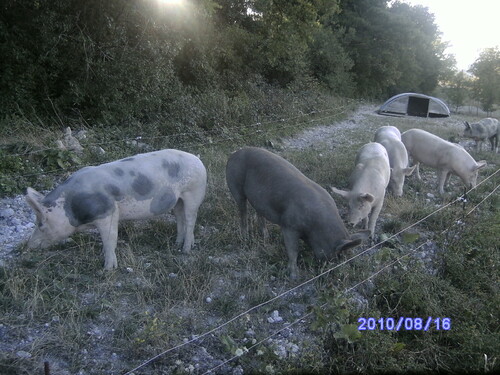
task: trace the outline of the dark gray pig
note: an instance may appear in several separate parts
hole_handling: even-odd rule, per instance
[[[370,231],[363,231],[350,235],[343,224],[334,201],[327,191],[305,176],[291,164],[279,156],[260,148],[247,147],[234,152],[229,158],[226,168],[226,178],[229,189],[238,206],[240,215],[240,224],[242,233],[245,237],[248,231],[247,220],[247,199],[254,208],[258,215],[281,227],[288,256],[288,266],[291,278],[296,278],[298,274],[297,266],[298,248],[299,239],[305,240],[312,248],[317,259],[322,260],[328,260],[341,251],[360,245],[363,240],[369,237]]]
[[[66,238],[76,232],[91,227],[97,228],[102,238],[105,262],[103,267],[107,270],[118,267],[115,251],[117,245],[118,225],[119,220],[143,219],[166,213],[173,209],[177,222],[177,244],[182,245],[185,252],[190,250],[194,241],[193,232],[199,206],[204,199],[207,179],[205,167],[199,158],[189,153],[171,149],[136,155],[135,156],[93,167],[86,167],[76,172],[45,197],[33,189],[28,187],[26,200],[36,213],[37,225],[27,245],[31,248],[49,246]]]

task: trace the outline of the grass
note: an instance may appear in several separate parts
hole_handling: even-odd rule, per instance
[[[22,374],[41,373],[44,361],[49,361],[53,373],[86,374],[116,374],[125,372],[164,350],[178,345],[225,322],[249,308],[267,301],[297,285],[288,279],[285,251],[279,228],[269,224],[269,238],[265,240],[253,229],[247,242],[239,236],[237,211],[226,186],[224,171],[228,154],[244,144],[263,146],[276,145],[274,149],[322,186],[347,187],[357,149],[372,138],[375,129],[390,122],[403,130],[418,126],[446,137],[457,128],[421,119],[403,119],[372,116],[366,125],[349,131],[350,143],[336,143],[334,148],[319,145],[313,149],[295,150],[281,147],[281,139],[297,133],[309,125],[300,122],[267,124],[265,128],[232,130],[206,145],[194,140],[186,150],[200,155],[208,171],[208,194],[200,210],[195,234],[196,246],[190,254],[181,253],[175,246],[175,224],[172,218],[123,223],[120,227],[117,255],[120,269],[112,272],[102,272],[101,240],[96,233],[87,232],[73,236],[71,241],[43,251],[29,251],[21,246],[15,257],[0,268],[0,332],[3,336],[0,358],[0,373]],[[199,373],[253,345],[254,340],[265,340],[261,345],[220,369],[219,373],[229,373],[239,365],[246,372],[323,372],[351,373],[464,371],[485,372],[499,370],[498,313],[500,305],[498,289],[498,255],[499,201],[497,193],[466,217],[462,205],[455,204],[412,229],[413,236],[398,236],[366,255],[359,257],[325,276],[251,313],[192,344],[171,352],[136,373]],[[434,191],[435,172],[423,167],[423,183],[409,177],[403,198],[387,197],[377,228],[378,235],[390,236],[429,214],[448,199],[429,199],[426,193]],[[438,332],[357,332],[357,318],[362,317],[432,316],[452,318],[453,330]],[[307,246],[302,244],[298,263],[302,282],[336,264],[317,264]],[[435,250],[436,272],[429,272],[424,260],[415,255],[399,258],[428,239]],[[270,341],[264,339],[283,325],[269,323],[267,318],[277,309],[285,322],[292,322],[309,311],[315,313]],[[488,181],[468,197],[467,211],[477,204],[499,183],[497,178]],[[500,157],[484,151],[477,156],[489,160],[488,174],[498,167]],[[348,293],[343,293],[391,262],[396,263],[387,270]],[[280,358],[281,348],[291,348],[296,344],[301,350]],[[110,147],[110,158],[131,150],[123,149]],[[105,130],[95,129],[91,139],[103,139]],[[336,198],[341,214],[345,218],[346,203]],[[340,261],[360,252],[365,246],[342,255]],[[33,147],[40,147],[57,136],[52,134]],[[456,194],[461,192],[460,184],[447,188]],[[26,134],[27,144],[39,138]]]

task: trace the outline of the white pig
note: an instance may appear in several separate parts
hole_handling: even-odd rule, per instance
[[[500,128],[498,120],[493,118],[485,118],[476,123],[469,124],[468,122],[465,122],[465,127],[464,131],[463,136],[474,139],[476,142],[476,152],[480,151],[481,145],[487,138],[489,141],[491,146],[491,150],[496,153],[498,150],[498,143],[500,136]]]
[[[388,154],[391,171],[390,182],[389,180],[388,190],[397,196],[402,196],[405,177],[411,175],[416,167],[408,167],[408,154],[405,146],[401,141],[401,133],[395,126],[383,126],[376,131],[374,139],[374,142],[378,142],[384,146]]]
[[[170,149],[137,155],[97,166],[84,168],[76,172],[46,196],[44,196],[31,188],[27,189],[26,200],[36,213],[37,223],[35,230],[28,242],[30,248],[49,246],[70,236],[75,232],[91,227],[97,228],[102,238],[106,270],[117,268],[116,250],[118,231],[118,224],[120,220],[148,218],[168,212],[173,209],[177,222],[177,245],[183,245],[183,251],[190,251],[194,241],[193,231],[199,207],[205,195],[207,177],[205,167],[199,158],[186,152]]]
[[[359,151],[356,158],[355,168],[351,176],[351,190],[340,190],[331,186],[332,192],[336,193],[348,200],[349,204],[349,211],[348,222],[353,225],[356,225],[363,220],[364,228],[369,228],[372,238],[374,235],[375,225],[383,205],[385,192],[390,180],[390,168],[388,155],[386,149],[380,143],[372,142],[363,146]]]
[[[485,161],[476,162],[468,152],[462,147],[456,144],[446,141],[435,135],[420,129],[410,129],[402,134],[402,141],[405,145],[409,154],[416,165],[416,173],[418,180],[420,178],[418,162],[437,169],[438,175],[438,190],[440,194],[444,194],[444,187],[452,174],[459,176],[465,186],[469,189],[476,186],[478,173],[478,170],[486,165]]]

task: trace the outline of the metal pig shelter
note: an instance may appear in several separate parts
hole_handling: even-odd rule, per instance
[[[427,95],[415,93],[403,93],[394,96],[389,99],[382,105],[378,111],[379,114],[397,116],[407,116],[430,117],[450,117],[450,111],[446,104],[440,99]]]

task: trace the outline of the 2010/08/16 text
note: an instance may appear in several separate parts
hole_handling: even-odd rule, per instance
[[[427,331],[432,328],[436,330],[451,330],[451,318],[435,318],[431,317],[423,318],[418,317],[414,318],[410,317],[400,317],[396,319],[391,317],[385,318],[366,318],[362,317],[358,319],[358,331],[369,330],[381,330],[397,331],[404,330],[408,331],[413,330],[420,330]]]

